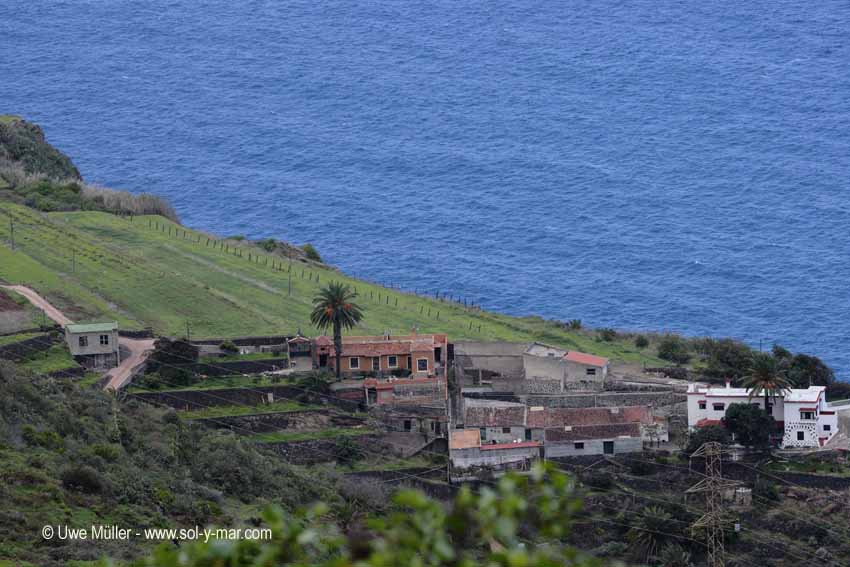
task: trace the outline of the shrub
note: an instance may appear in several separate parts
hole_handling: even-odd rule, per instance
[[[606,342],[611,342],[617,338],[617,333],[614,329],[610,328],[603,328],[599,330],[599,335],[602,340]]]
[[[302,245],[301,248],[305,254],[308,259],[317,262],[322,262],[322,258],[314,246],[309,243]]]
[[[708,377],[720,380],[728,378],[736,380],[748,374],[752,363],[752,349],[747,345],[731,339],[722,339],[716,341],[712,341],[708,347],[707,360],[707,365],[703,373]]]
[[[691,357],[687,343],[680,337],[676,335],[666,335],[660,341],[658,347],[658,357],[677,364],[685,364],[689,362]]]
[[[62,470],[60,477],[62,483],[65,488],[93,494],[103,491],[103,482],[95,469],[86,465],[79,466],[73,465]]]
[[[776,429],[775,419],[759,407],[744,403],[734,403],[729,406],[723,419],[725,425],[729,432],[735,435],[738,442],[746,446],[763,448],[769,445],[771,433]]]
[[[117,462],[121,455],[121,447],[115,444],[99,443],[91,446],[90,449],[93,454],[108,462]]]
[[[730,443],[730,435],[727,429],[718,425],[710,425],[698,429],[690,435],[685,452],[690,454],[694,452],[702,445],[707,442],[718,442],[724,445]]]
[[[635,339],[635,345],[636,347],[641,349],[646,348],[649,346],[649,341],[647,337],[643,335],[638,335]]]
[[[572,319],[568,321],[567,325],[569,329],[574,330],[580,330],[582,327],[582,321],[579,319]]]
[[[628,462],[629,469],[631,474],[639,476],[643,476],[651,474],[654,470],[653,464],[641,459],[629,459]]]
[[[691,553],[679,544],[673,543],[669,543],[663,548],[658,556],[659,567],[694,567],[691,557]]]
[[[220,350],[226,353],[233,354],[239,354],[239,349],[232,341],[226,340],[219,345]]]
[[[766,478],[759,476],[754,484],[752,493],[754,499],[763,499],[771,501],[778,501],[780,497],[776,484]]]
[[[267,252],[274,252],[278,246],[277,242],[273,239],[269,238],[270,239],[264,239],[257,241],[257,245],[261,248]]]
[[[60,450],[64,448],[64,440],[55,431],[47,430],[39,430],[28,424],[23,426],[22,431],[22,435],[23,439],[28,445],[41,447],[52,450]]]

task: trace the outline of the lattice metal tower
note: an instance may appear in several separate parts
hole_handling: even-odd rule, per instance
[[[691,526],[694,531],[704,527],[706,533],[707,559],[707,567],[725,567],[725,556],[723,526],[725,522],[723,504],[723,490],[734,487],[739,483],[722,479],[722,445],[717,442],[706,442],[690,456],[705,458],[705,477],[695,485],[686,491],[692,493],[704,492],[706,496],[706,512]]]

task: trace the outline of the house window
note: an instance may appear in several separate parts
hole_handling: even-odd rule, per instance
[[[431,421],[430,424],[430,429],[432,432],[435,431],[435,422]]]
[[[350,357],[349,360],[349,367],[352,369],[359,369],[359,358],[355,357]]]
[[[509,427],[503,427],[502,429],[502,433],[505,434],[510,434],[511,432],[511,428]]]
[[[388,356],[388,367],[391,368],[397,368],[398,366],[398,360],[397,356],[391,355],[392,356]]]
[[[417,359],[417,370],[420,371],[427,371],[428,369],[428,359],[424,358],[419,358],[421,359]]]
[[[586,371],[586,375],[589,376],[595,376],[596,374],[596,369],[594,368],[587,368]]]
[[[826,431],[831,431],[831,425],[829,424],[824,424],[823,426],[823,430]]]
[[[574,449],[579,450],[583,450],[584,448],[584,443],[582,442],[578,442],[574,443]]]
[[[109,345],[109,335],[107,334],[104,334],[100,335],[100,345]]]
[[[801,412],[801,419],[804,420],[814,420],[815,418],[815,414],[814,412],[810,412],[806,411],[808,412]]]
[[[408,432],[411,431],[412,425],[411,420],[404,420],[404,431]]]
[[[87,347],[88,345],[88,337],[86,336],[80,336],[78,339],[79,346],[82,347]]]
[[[407,364],[406,368],[408,369],[412,369],[412,358],[411,356],[407,356]]]
[[[486,428],[480,428],[480,439],[481,441],[485,441],[487,438],[487,432]]]
[[[372,370],[375,371],[379,371],[380,369],[380,358],[378,357],[373,357],[372,360]]]
[[[525,432],[525,440],[527,441],[531,441],[532,439],[532,430],[530,429],[526,429]]]
[[[714,403],[713,406],[713,410],[716,411],[724,411],[725,409],[725,404],[723,403]]]
[[[797,440],[800,441],[804,441],[805,439],[805,433],[802,431],[798,431],[797,434]]]
[[[699,401],[698,404],[699,409],[701,410],[705,410],[707,406],[706,402],[704,401]]]

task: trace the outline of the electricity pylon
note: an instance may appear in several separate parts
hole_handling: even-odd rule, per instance
[[[691,527],[693,532],[702,528],[706,530],[707,567],[725,567],[725,556],[723,526],[725,522],[723,504],[723,490],[734,487],[739,483],[723,479],[721,466],[722,460],[722,448],[719,442],[706,442],[690,456],[692,457],[705,457],[705,477],[685,492],[690,493],[704,492],[706,496],[706,511]]]

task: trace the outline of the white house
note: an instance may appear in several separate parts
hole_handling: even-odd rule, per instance
[[[826,401],[825,386],[811,386],[805,389],[790,389],[769,398],[768,409],[776,421],[783,427],[784,433],[782,443],[782,448],[799,447],[822,447],[838,430],[837,414]],[[726,386],[709,386],[702,384],[690,384],[688,388],[688,426],[692,429],[708,425],[720,424],[729,406],[736,403],[751,404],[764,409],[764,395],[750,396],[750,390],[745,388],[734,388],[727,382]]]

